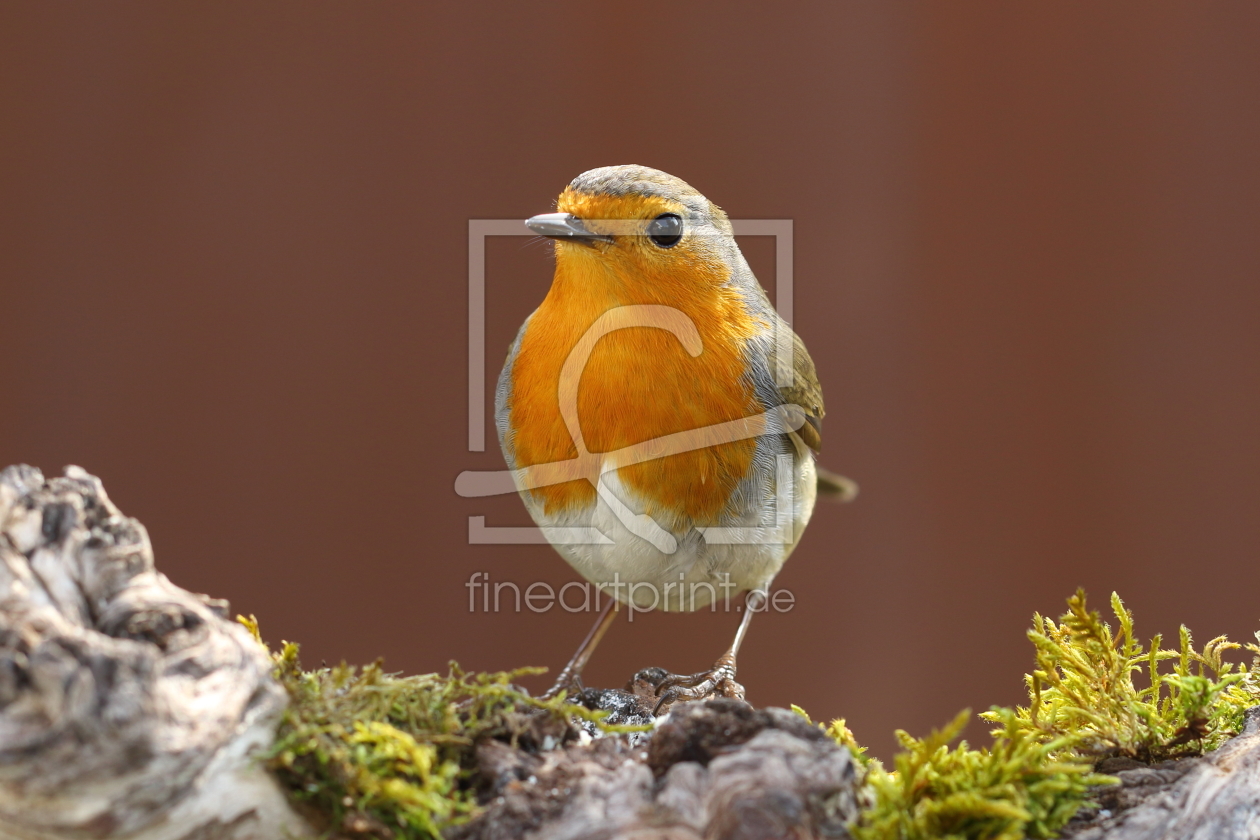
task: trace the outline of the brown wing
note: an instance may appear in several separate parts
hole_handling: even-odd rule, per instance
[[[821,429],[824,410],[822,390],[817,378],[815,367],[800,337],[793,332],[794,351],[793,356],[794,375],[791,385],[779,387],[779,392],[785,404],[796,405],[805,412],[805,422],[800,429],[792,434],[804,442],[808,447],[816,452],[821,451],[822,439]]]
[[[794,375],[792,385],[778,388],[785,404],[798,406],[805,413],[805,422],[800,429],[791,434],[816,452],[820,451],[822,443],[821,425],[825,413],[822,392],[813,362],[799,336],[794,334]],[[858,489],[857,484],[849,479],[816,465],[818,496],[846,503],[856,497]]]

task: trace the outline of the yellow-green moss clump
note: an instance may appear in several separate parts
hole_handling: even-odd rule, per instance
[[[450,674],[402,677],[384,672],[379,662],[360,669],[344,665],[305,672],[300,665],[297,644],[287,643],[274,655],[275,673],[291,700],[267,761],[298,806],[328,828],[368,836],[403,838],[436,838],[442,829],[465,821],[476,811],[475,792],[471,783],[472,748],[480,739],[495,738],[532,750],[547,748],[572,735],[571,721],[591,721],[607,730],[626,729],[598,724],[603,714],[566,702],[563,696],[541,701],[512,686],[513,681],[546,669],[527,668],[505,673],[466,674],[452,662]],[[240,621],[262,642],[255,618]]]
[[[1076,758],[1062,741],[1042,743],[1018,729],[1013,720],[995,735],[992,745],[978,750],[970,749],[964,740],[951,750],[948,745],[966,725],[971,712],[964,711],[945,727],[920,740],[899,731],[897,735],[903,750],[895,756],[892,773],[872,761],[866,778],[874,803],[852,832],[858,840],[920,840],[954,838],[984,838],[988,840],[1017,840],[1024,837],[1050,837],[1082,807],[1091,786],[1111,780],[1092,773],[1093,763]]]
[[[1123,755],[1148,762],[1213,749],[1242,730],[1243,712],[1260,698],[1256,669],[1223,661],[1223,652],[1242,647],[1221,637],[1210,640],[1201,651],[1194,648],[1189,630],[1182,625],[1177,649],[1164,649],[1159,634],[1145,645],[1134,638],[1132,615],[1114,592],[1110,604],[1120,628],[1115,632],[1093,611],[1087,610],[1085,594],[1080,590],[1068,602],[1069,609],[1057,624],[1037,614],[1028,635],[1036,650],[1036,670],[1026,677],[1031,704],[1017,710],[1017,727],[1043,740],[1070,736],[1077,750],[1092,756]],[[1145,687],[1137,688],[1133,674],[1143,674]],[[1260,655],[1260,646],[1245,646]],[[996,711],[983,716],[997,721]]]
[[[865,768],[869,805],[853,831],[856,840],[1013,840],[1051,837],[1088,802],[1090,787],[1116,781],[1092,771],[1100,760],[1120,755],[1146,761],[1196,754],[1216,747],[1241,730],[1244,710],[1260,702],[1259,668],[1224,662],[1223,652],[1241,647],[1220,636],[1196,651],[1188,630],[1182,626],[1177,650],[1165,650],[1159,635],[1143,646],[1134,639],[1132,615],[1113,593],[1111,607],[1119,626],[1116,632],[1086,605],[1085,594],[1078,590],[1058,624],[1037,615],[1028,635],[1036,650],[1036,669],[1027,677],[1030,705],[1015,709],[995,707],[980,717],[1000,725],[991,732],[992,744],[974,751],[964,742],[949,748],[971,716],[966,710],[947,726],[920,741],[899,730],[900,751],[891,771],[865,754],[841,719],[826,729],[838,742],[851,748]],[[1142,674],[1144,688],[1134,683],[1134,674]],[[1260,646],[1246,645],[1259,659]]]

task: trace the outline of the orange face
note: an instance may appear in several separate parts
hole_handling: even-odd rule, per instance
[[[672,247],[662,248],[643,235],[650,221],[663,214],[673,213],[686,217],[686,208],[678,202],[654,196],[594,196],[567,189],[557,201],[557,210],[577,216],[591,232],[612,234],[617,240],[612,246],[600,244],[593,247],[561,240],[556,243],[557,282],[562,274],[579,276],[588,281],[604,276],[618,287],[617,294],[634,296],[634,302],[668,302],[687,295],[693,286],[716,286],[729,279],[729,271],[712,245],[702,237],[686,236]],[[589,291],[601,294],[599,280]],[[631,228],[639,235],[627,235],[627,228]]]
[[[627,446],[761,413],[747,376],[744,349],[747,339],[768,326],[749,316],[739,292],[728,284],[731,270],[710,238],[685,234],[674,246],[662,248],[645,235],[625,235],[625,219],[646,224],[665,212],[687,216],[682,204],[659,197],[591,195],[565,190],[556,209],[579,217],[590,232],[613,234],[615,242],[590,245],[562,241],[556,242],[556,272],[550,292],[530,320],[512,371],[511,419],[517,467],[572,459],[578,454],[563,421],[559,401],[560,370],[574,347],[599,316],[616,307],[635,304],[667,305],[679,311],[695,325],[703,345],[699,356],[691,356],[672,332],[654,327],[627,327],[600,337],[583,371],[577,393],[577,414],[587,448],[594,453],[609,453]],[[645,512],[668,527],[716,524],[738,482],[748,473],[756,442],[750,439],[706,447],[618,469],[621,481],[645,500]],[[595,491],[588,481],[572,481],[530,490],[549,514],[594,503]]]

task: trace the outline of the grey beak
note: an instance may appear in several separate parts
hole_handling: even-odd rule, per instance
[[[539,214],[525,221],[526,226],[537,234],[562,241],[578,243],[592,247],[598,242],[613,243],[613,236],[593,233],[586,229],[581,219],[571,214],[563,213]]]

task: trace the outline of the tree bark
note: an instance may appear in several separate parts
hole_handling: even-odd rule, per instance
[[[50,481],[28,466],[0,471],[0,840],[123,838],[130,840],[262,840],[314,835],[315,829],[290,806],[286,793],[258,759],[273,742],[286,701],[264,650],[229,615],[226,603],[181,590],[156,570],[145,529],[116,510],[97,479],[74,467]],[[476,745],[473,783],[484,806],[472,821],[449,831],[450,839],[557,838],[845,837],[862,799],[859,770],[847,752],[797,715],[780,709],[755,710],[738,700],[681,704],[650,734],[561,740],[562,746],[530,752],[493,740]],[[1082,814],[1064,833],[1075,840],[1239,840],[1260,838],[1260,710],[1252,710],[1244,733],[1210,755],[1151,767],[1117,768],[1124,785],[1101,791],[1102,809]],[[649,689],[588,691],[586,701],[628,719],[650,719]],[[338,837],[393,837],[387,826],[363,821],[330,827]]]

